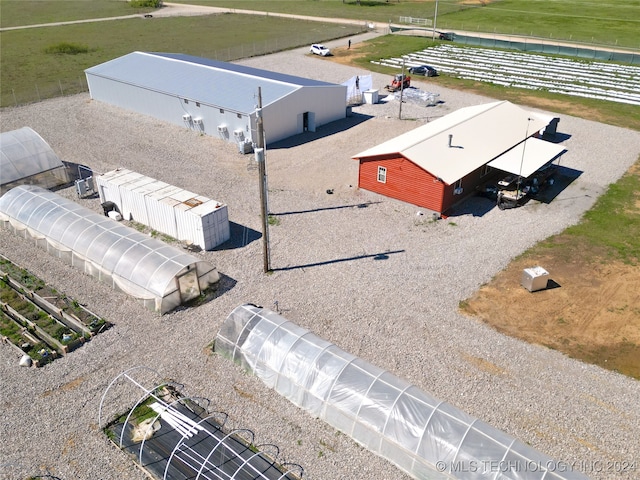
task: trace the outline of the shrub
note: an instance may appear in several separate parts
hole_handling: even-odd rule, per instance
[[[50,54],[63,54],[74,55],[82,53],[87,53],[89,50],[88,46],[69,43],[67,42],[62,42],[55,45],[50,46],[45,49],[45,53]]]
[[[146,7],[155,8],[161,8],[163,4],[163,0],[131,0],[130,5],[135,8],[148,8]]]

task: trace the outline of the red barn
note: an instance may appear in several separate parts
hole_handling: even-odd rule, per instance
[[[554,118],[527,111],[507,101],[501,101],[470,107],[466,107],[358,154],[353,157],[359,161],[358,187],[425,208],[443,214],[467,195],[473,193],[477,186],[496,174],[496,169],[527,177],[548,162],[559,156],[566,149],[555,144],[531,137],[546,128],[551,122],[555,128]]]

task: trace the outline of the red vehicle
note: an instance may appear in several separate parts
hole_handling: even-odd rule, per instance
[[[398,90],[409,88],[410,84],[411,77],[404,74],[396,74],[391,84],[386,86],[386,90],[393,92],[400,91]]]

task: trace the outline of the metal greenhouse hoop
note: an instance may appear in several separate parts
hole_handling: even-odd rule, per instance
[[[144,444],[147,438],[147,434],[151,432],[154,423],[162,416],[162,412],[160,412],[154,417],[154,421],[148,426],[145,434],[141,443],[139,458],[139,462],[141,466],[144,466],[142,456],[144,449]],[[168,411],[172,406],[176,404],[180,404],[184,401],[190,400],[194,400],[201,397],[185,397],[177,399],[169,404],[154,396],[156,399],[165,404],[164,407],[164,411]],[[185,438],[190,438],[190,436],[185,436],[183,433],[181,440],[177,443],[180,444],[183,442]],[[135,408],[130,411],[133,412]],[[124,428],[123,431],[124,434]]]
[[[182,396],[181,391],[183,385],[170,380],[162,379],[158,372],[148,367],[141,366],[128,369],[118,375],[108,384],[101,398],[98,416],[99,425],[107,433],[119,434],[113,444],[133,455],[140,467],[148,473],[164,480],[180,478],[231,480],[250,477],[259,480],[296,480],[302,477],[304,469],[296,463],[294,469],[286,467],[278,462],[280,451],[276,445],[269,443],[256,446],[254,432],[245,428],[227,430],[224,427],[229,417],[224,411],[210,411],[211,402],[208,398]],[[127,415],[118,415],[110,421],[105,414],[107,397],[116,385],[131,385],[142,393],[125,396]],[[133,374],[138,372],[151,375],[153,387],[148,387]],[[158,422],[166,426],[163,434],[156,436]],[[133,442],[128,444],[125,440],[125,432],[131,433]],[[263,452],[261,447],[268,447],[269,453]],[[152,410],[156,414],[149,416]]]

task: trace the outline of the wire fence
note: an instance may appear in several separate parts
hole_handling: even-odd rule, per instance
[[[538,37],[531,35],[511,35],[492,32],[485,32],[477,31],[477,33],[469,32],[465,35],[456,33],[451,34],[456,44],[461,44],[491,48],[507,49],[573,57],[602,61],[609,61],[636,65],[640,64],[640,51],[629,48],[617,47],[604,44],[572,41],[547,37]],[[404,32],[414,36],[423,36],[429,38],[439,38],[439,32],[447,29],[439,28],[435,31],[431,28],[420,27],[409,25],[391,25],[390,29],[392,33]]]

